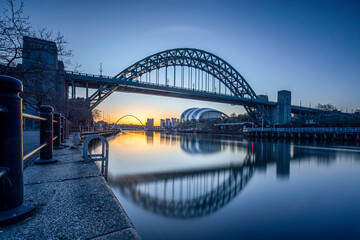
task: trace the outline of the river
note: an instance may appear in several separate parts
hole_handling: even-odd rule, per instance
[[[240,136],[222,135],[149,133],[138,131],[126,131],[109,140],[110,150],[109,173],[108,182],[114,193],[132,221],[135,227],[144,240],[153,239],[269,239],[360,239],[360,148],[355,147],[312,145],[301,143],[258,141],[245,140]]]

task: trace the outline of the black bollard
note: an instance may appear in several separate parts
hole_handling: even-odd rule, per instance
[[[55,123],[54,121],[54,137],[56,137],[58,138],[54,140],[54,149],[63,149],[63,146],[61,146],[61,114],[59,113],[54,113],[53,115]]]
[[[46,164],[55,163],[58,161],[54,159],[53,158],[53,107],[46,105],[42,105],[40,108],[40,117],[47,119],[43,121],[40,121],[40,143],[41,145],[45,143],[48,143],[45,147],[40,150],[40,159],[34,162],[36,164]]]
[[[65,117],[63,116],[61,116],[61,142],[64,143],[65,141]]]
[[[22,83],[17,79],[10,77],[0,75],[0,157],[0,181],[0,226],[12,223],[25,218],[32,214],[35,207],[33,204],[24,204],[24,198],[23,164],[22,125],[22,100],[19,95],[22,90]]]
[[[69,139],[70,133],[70,122],[71,121],[67,120],[67,135]]]
[[[68,139],[69,133],[68,132],[68,128],[69,124],[67,123],[69,123],[67,119],[65,117],[65,134],[64,138],[67,139]]]

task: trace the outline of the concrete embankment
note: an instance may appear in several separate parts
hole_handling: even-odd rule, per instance
[[[85,139],[88,136],[93,134],[97,134],[103,136],[103,137],[107,137],[115,135],[119,133],[121,131],[118,129],[112,129],[108,130],[104,130],[92,131],[82,132],[80,133],[80,137],[81,139]]]
[[[95,163],[84,163],[82,160],[82,146],[76,146],[80,140],[79,134],[72,134],[65,144],[78,147],[54,150],[54,158],[58,159],[58,163],[46,165],[31,165],[24,170],[25,196],[25,201],[31,202],[37,204],[37,209],[34,215],[23,221],[15,224],[0,228],[0,239],[54,239],[58,240],[75,239],[141,239],[131,221],[109,187]]]

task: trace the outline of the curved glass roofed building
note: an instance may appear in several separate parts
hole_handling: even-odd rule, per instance
[[[180,117],[180,121],[183,122],[194,121],[192,122],[209,121],[219,119],[227,118],[229,117],[225,114],[217,110],[209,108],[189,108],[182,113]]]

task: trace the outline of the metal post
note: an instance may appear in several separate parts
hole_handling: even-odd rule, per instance
[[[167,75],[167,67],[166,65],[165,72],[165,82],[166,86],[168,86]]]
[[[66,127],[66,133],[65,136],[67,140],[69,138],[70,130],[70,124],[69,119],[68,121],[65,117]]]
[[[68,137],[68,122],[66,118],[64,116],[63,122],[64,120],[64,139],[67,139]]]
[[[190,89],[193,89],[193,83],[192,78],[193,74],[193,70],[190,66]]]
[[[33,213],[35,206],[31,204],[24,204],[24,191],[23,170],[22,119],[22,100],[19,95],[22,91],[22,83],[17,79],[6,76],[0,76],[0,156],[0,169],[2,173],[0,184],[0,226],[12,223],[26,218]]]
[[[62,149],[63,147],[61,145],[61,114],[59,113],[55,113],[53,114],[55,122],[54,123],[54,131],[55,137],[57,137],[58,138],[54,140],[54,149]]]
[[[181,66],[181,87],[184,88],[184,66]]]
[[[88,82],[86,82],[86,99],[88,99]]]
[[[40,151],[40,159],[34,162],[36,164],[48,164],[57,162],[57,160],[53,159],[53,112],[54,108],[48,105],[42,105],[40,108],[40,116],[44,118],[46,118],[46,120],[40,122],[40,144],[42,144],[47,143],[46,147],[42,148]]]
[[[64,129],[63,132],[64,130],[63,139],[65,139],[67,138],[67,122],[65,117],[61,120],[64,122],[63,127]]]
[[[194,90],[196,90],[197,86],[197,70],[198,69],[194,68]]]
[[[174,62],[174,88],[176,85],[176,66]]]
[[[65,138],[65,117],[63,116],[61,116],[61,141],[62,143],[66,141],[64,140]]]
[[[186,68],[188,69],[188,89],[191,89],[190,78],[190,67]]]

